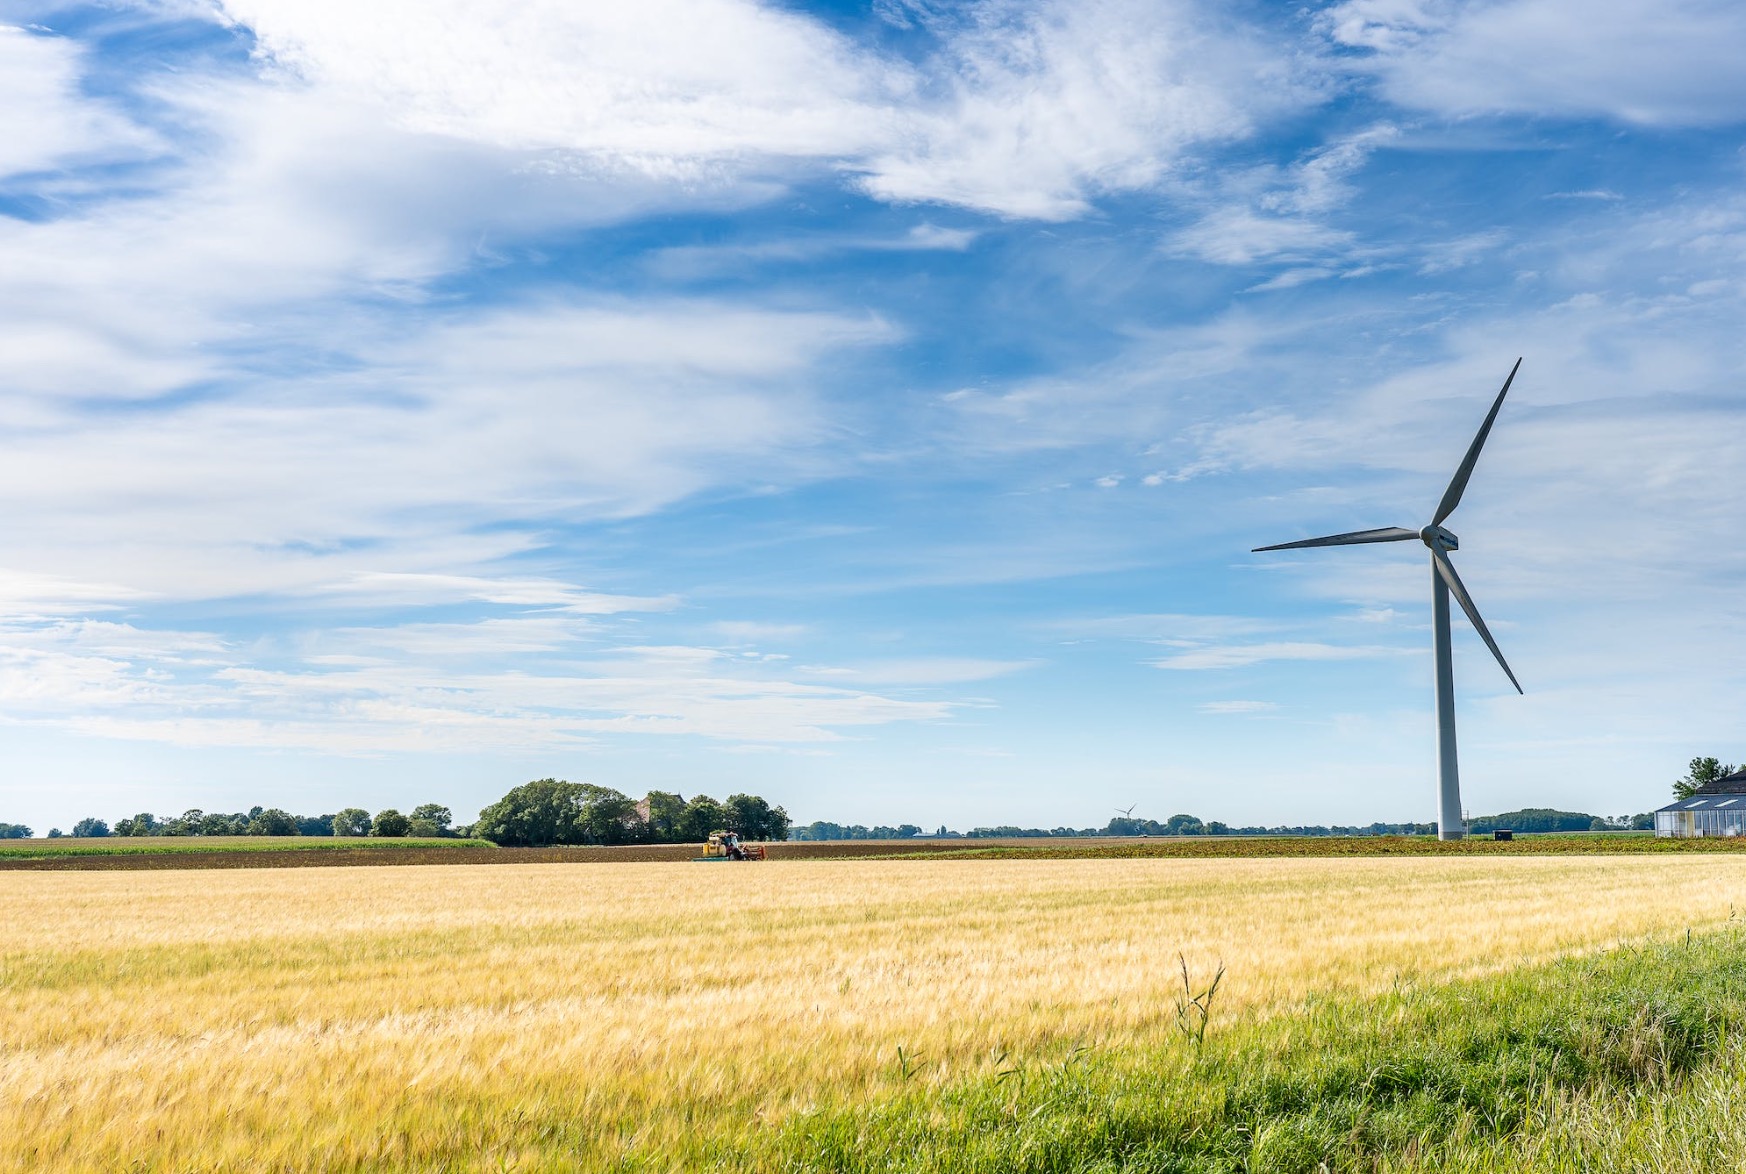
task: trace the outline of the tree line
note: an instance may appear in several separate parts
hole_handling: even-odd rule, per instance
[[[1234,835],[1305,836],[1434,835],[1435,823],[1373,823],[1366,825],[1230,825],[1180,813],[1162,821],[1118,815],[1101,828],[978,826],[962,833],[943,826],[931,833],[914,824],[868,826],[820,821],[794,827],[785,810],[755,795],[735,794],[722,801],[700,794],[688,800],[676,792],[650,791],[639,802],[612,788],[547,778],[523,784],[483,810],[472,826],[455,826],[450,808],[430,802],[404,814],[391,807],[373,815],[356,806],[317,816],[299,816],[277,808],[253,807],[246,812],[208,813],[195,808],[170,818],[144,812],[109,823],[97,818],[84,818],[73,826],[73,836],[231,836],[480,837],[505,846],[700,842],[716,830],[731,830],[752,841],[898,840],[921,837],[948,839]],[[1479,835],[1506,828],[1524,832],[1653,829],[1653,813],[1609,817],[1550,809],[1524,809],[1470,820],[1468,830]],[[1681,799],[1736,769],[1713,757],[1697,757],[1672,788]],[[31,827],[0,821],[0,840],[32,837]],[[65,833],[54,827],[48,838],[59,838]]]
[[[101,819],[87,818],[75,823],[71,835],[79,837],[138,836],[302,836],[450,838],[467,834],[466,829],[455,829],[450,808],[432,803],[416,807],[409,815],[389,807],[373,816],[366,810],[354,807],[316,816],[298,816],[277,808],[252,807],[248,812],[220,813],[191,809],[178,816],[161,818],[148,812],[117,820],[113,826]],[[53,828],[48,838],[57,838],[63,833]]]
[[[931,834],[912,824],[869,826],[818,821],[792,829],[792,838],[805,841],[907,839],[922,837],[936,839],[1049,838],[1178,836],[1294,836],[1309,837],[1407,835],[1433,835],[1438,831],[1435,823],[1404,822],[1400,823],[1375,822],[1367,825],[1255,825],[1233,826],[1216,820],[1204,821],[1190,814],[1177,814],[1164,821],[1118,816],[1102,827],[1080,828],[1064,827],[1042,828],[1011,825],[979,826],[960,832],[943,826]],[[1468,831],[1479,835],[1505,828],[1523,832],[1648,830],[1654,828],[1652,813],[1609,817],[1547,809],[1526,809],[1477,818],[1468,823]]]
[[[144,812],[109,823],[96,817],[79,820],[71,834],[78,837],[139,836],[317,836],[397,838],[478,837],[504,846],[601,845],[700,842],[716,831],[732,830],[748,840],[787,840],[791,822],[785,810],[755,795],[735,794],[722,801],[700,794],[688,800],[676,792],[651,791],[639,802],[612,788],[543,778],[518,787],[480,812],[477,823],[456,827],[449,807],[426,803],[405,814],[391,807],[373,815],[356,806],[317,816],[299,816],[277,808],[254,807],[246,812],[220,813],[192,809],[172,818]],[[25,825],[0,824],[0,838],[29,838],[33,831]],[[56,827],[48,836],[57,839],[64,834]]]
[[[791,821],[785,810],[755,795],[735,794],[721,802],[702,794],[687,800],[677,792],[651,791],[639,802],[612,788],[547,778],[521,785],[482,811],[471,833],[503,846],[598,845],[701,842],[716,830],[734,831],[747,840],[778,841],[789,839]]]

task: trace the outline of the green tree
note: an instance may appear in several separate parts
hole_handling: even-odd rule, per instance
[[[74,837],[95,838],[107,837],[111,834],[109,826],[104,820],[93,818],[83,818],[75,824],[72,833]]]
[[[395,809],[390,808],[377,813],[371,825],[369,835],[373,837],[398,838],[406,836],[411,827],[409,818]]]
[[[615,789],[591,784],[578,784],[583,812],[579,821],[584,836],[583,842],[609,845],[629,843],[637,839],[640,820],[635,801]]]
[[[635,839],[638,822],[635,802],[614,789],[590,784],[576,784],[550,778],[521,785],[481,812],[472,834],[505,846],[533,846],[583,844],[623,844]]]
[[[449,834],[453,819],[451,810],[445,806],[432,803],[428,803],[416,807],[411,814],[411,819],[415,822],[421,822],[427,825],[431,830],[414,834],[441,836]]]
[[[1676,798],[1683,799],[1695,794],[1701,787],[1733,773],[1737,769],[1731,764],[1724,764],[1714,757],[1696,757],[1690,762],[1687,776],[1674,782],[1673,791]]]
[[[778,807],[772,808],[763,797],[744,794],[731,795],[722,805],[725,826],[745,838],[763,841],[787,840],[791,822],[784,809]],[[919,834],[921,829],[914,825],[905,824],[894,830],[894,838],[907,838]]]
[[[275,809],[259,809],[251,818],[246,828],[246,834],[265,836],[295,836],[300,834],[295,819],[286,811]]]
[[[761,839],[766,816],[769,811],[769,804],[760,797],[740,793],[731,795],[722,804],[725,827],[748,839]]]
[[[570,784],[549,778],[529,782],[513,789],[501,799],[482,810],[474,827],[475,835],[504,846],[540,846],[571,842],[576,833],[573,823],[575,810]]]
[[[371,818],[368,812],[360,808],[348,807],[335,814],[332,819],[332,835],[340,837],[354,837],[369,835],[371,828]]]
[[[651,840],[660,843],[680,842],[688,838],[682,833],[685,804],[682,794],[659,791],[649,791],[644,800],[647,807],[646,833]]]
[[[155,835],[159,826],[156,818],[152,813],[138,813],[132,818],[118,821],[115,828],[115,834],[119,836],[148,836]]]
[[[191,836],[201,834],[200,829],[205,817],[204,812],[199,809],[190,809],[180,816],[166,820],[161,824],[157,834],[169,836]]]
[[[249,818],[240,814],[209,813],[203,817],[199,826],[199,834],[207,836],[220,836],[245,834]]]
[[[1469,834],[1485,835],[1500,829],[1508,829],[1523,833],[1542,833],[1592,830],[1596,817],[1589,813],[1564,811],[1556,809],[1522,809],[1495,815],[1478,816],[1468,822]]]
[[[703,841],[713,832],[725,829],[726,815],[722,804],[707,795],[694,796],[686,805],[679,820],[679,832],[685,841]]]
[[[27,839],[32,837],[32,829],[25,825],[8,823],[0,823],[0,839]]]

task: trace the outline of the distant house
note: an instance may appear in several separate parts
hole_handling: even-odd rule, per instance
[[[1655,812],[1655,829],[1658,837],[1746,836],[1746,768],[1732,774],[1705,784],[1690,797],[1672,802]]]

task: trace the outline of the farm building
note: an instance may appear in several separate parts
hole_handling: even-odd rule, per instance
[[[1655,812],[1655,829],[1658,837],[1737,836],[1746,834],[1746,768],[1706,784],[1691,796],[1675,801]]]

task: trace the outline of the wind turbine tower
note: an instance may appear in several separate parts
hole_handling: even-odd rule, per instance
[[[1519,357],[1434,512],[1430,523],[1418,530],[1390,527],[1345,533],[1255,548],[1255,552],[1330,546],[1392,542],[1419,539],[1430,551],[1438,733],[1439,786],[1439,839],[1461,839],[1465,833],[1459,790],[1449,600],[1451,592],[1519,694],[1521,688],[1448,557],[1450,552],[1459,548],[1459,539],[1442,525],[1456,509],[1520,364]]]

